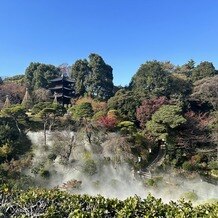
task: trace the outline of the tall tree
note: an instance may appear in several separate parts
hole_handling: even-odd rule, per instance
[[[164,71],[163,63],[156,61],[149,61],[144,64],[141,65],[141,66],[137,72],[133,77],[130,84],[130,88],[135,92],[143,96],[159,96],[168,95],[169,74],[169,72],[165,70]]]
[[[87,89],[87,80],[90,73],[90,69],[88,65],[88,61],[85,59],[83,60],[77,60],[73,65],[71,71],[71,76],[75,81],[75,90],[77,95],[82,96],[86,93]]]
[[[89,66],[91,70],[90,76],[88,77],[87,84],[87,89],[91,96],[96,97],[100,99],[108,99],[112,96],[113,92],[114,85],[113,84],[113,76],[112,72],[113,70],[111,66],[107,65],[104,61],[102,57],[96,54],[90,54],[89,57]]]
[[[25,72],[25,77],[26,83],[29,88],[33,90],[35,90],[39,88],[48,88],[50,79],[51,80],[61,75],[60,70],[56,67],[52,65],[48,64],[36,63],[30,63]]]

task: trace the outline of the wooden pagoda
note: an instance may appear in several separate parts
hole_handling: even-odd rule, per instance
[[[50,81],[51,83],[51,87],[50,89],[52,93],[55,104],[56,103],[58,102],[59,103],[63,106],[71,104],[71,98],[75,96],[75,92],[74,87],[75,82],[68,77],[67,73],[63,73],[61,77],[57,78],[54,79]]]

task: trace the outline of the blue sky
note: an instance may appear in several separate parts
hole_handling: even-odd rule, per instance
[[[148,60],[156,59],[162,61],[169,60],[175,64],[183,64],[192,58],[198,63],[204,60],[212,61],[218,69],[218,1],[214,0],[0,0],[0,76],[9,76],[23,73],[30,62],[39,62],[57,65],[64,63],[72,64],[78,59],[87,58],[90,53],[96,53],[102,56],[106,63],[113,67],[114,81],[116,85],[120,84],[124,85],[129,83],[131,78],[140,66]]]

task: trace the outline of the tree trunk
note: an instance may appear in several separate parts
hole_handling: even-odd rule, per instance
[[[47,138],[46,131],[47,121],[45,121],[44,124],[44,144],[46,147],[47,143]]]

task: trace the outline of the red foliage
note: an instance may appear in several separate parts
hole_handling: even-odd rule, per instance
[[[150,120],[152,115],[163,105],[167,103],[168,103],[168,101],[166,97],[158,97],[160,98],[149,99],[145,99],[142,103],[140,107],[136,109],[136,115],[137,119],[140,123],[140,125],[143,129],[148,120]]]
[[[97,122],[99,126],[105,128],[109,130],[113,130],[111,129],[115,128],[116,125],[118,121],[117,120],[115,117],[102,116],[102,118],[101,116]]]

